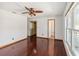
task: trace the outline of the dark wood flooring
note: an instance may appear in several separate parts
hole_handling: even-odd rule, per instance
[[[62,40],[58,40],[56,39],[54,40],[54,48],[49,49],[50,48],[49,45],[53,46],[53,43],[52,43],[53,41],[51,41],[51,43],[49,44],[50,39],[46,39],[46,38],[36,38],[36,37],[29,37],[29,40],[28,40],[28,56],[68,56],[66,55],[65,48],[64,48],[64,45]],[[49,52],[52,54],[50,55]],[[52,51],[54,51],[52,52]],[[35,41],[34,41],[35,40]],[[36,42],[36,43],[35,42]],[[49,51],[50,50],[50,51]],[[53,53],[54,52],[54,53]]]
[[[55,51],[54,55],[57,56],[67,56],[64,45],[62,40],[59,40],[55,39],[54,48],[55,48],[54,51]]]

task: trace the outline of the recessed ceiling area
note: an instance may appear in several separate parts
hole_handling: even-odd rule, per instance
[[[10,12],[16,12],[16,14],[20,14],[25,11],[29,11],[25,9],[25,5],[26,6],[29,8],[33,8],[38,10],[42,10],[44,12],[42,13],[37,13],[37,15],[35,16],[31,16],[34,17],[39,17],[51,15],[55,16],[58,15],[63,15],[64,12],[67,4],[67,2],[0,2],[0,8],[6,10]],[[30,16],[27,14],[28,17],[32,17]]]

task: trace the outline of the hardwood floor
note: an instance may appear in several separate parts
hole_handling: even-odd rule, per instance
[[[28,53],[29,51],[28,55],[31,56],[66,56],[66,54],[63,42],[64,41],[60,40],[55,39],[54,42],[54,48],[50,49],[48,48],[50,48],[49,45],[53,46],[52,45],[52,43],[49,44],[50,39],[42,38],[30,37],[32,38],[29,38],[28,44],[29,42],[28,49]],[[33,41],[30,42],[30,40],[33,40],[36,39],[36,43]],[[50,52],[52,55],[49,54],[49,49],[50,51]],[[54,54],[52,54],[53,52],[51,51],[54,51]],[[52,41],[51,40],[51,42],[52,42]]]
[[[63,41],[61,40],[57,40],[56,38],[54,45],[55,50],[54,48],[55,54],[54,52],[55,56],[67,56],[64,46]]]

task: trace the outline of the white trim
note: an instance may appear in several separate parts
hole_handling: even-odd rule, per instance
[[[72,3],[68,3],[66,7],[66,10],[65,9],[64,16],[67,16],[69,14],[69,12],[71,12],[77,3],[77,2],[74,2],[74,4],[71,6]],[[71,9],[68,11],[69,8]],[[70,7],[71,6],[71,8]],[[66,14],[66,13],[68,13]],[[68,12],[67,11],[68,11]]]
[[[72,55],[71,51],[70,51],[68,46],[66,42],[65,41],[64,39],[63,41],[64,45],[67,56],[72,56]]]
[[[71,48],[71,50],[69,47],[66,41],[64,40],[63,40],[66,52],[68,56],[78,55],[78,53],[76,53],[76,51]],[[65,17],[69,15],[71,12],[72,11],[73,12],[75,7],[77,4],[78,3],[74,3],[71,7],[69,11]],[[64,28],[72,31],[78,31],[79,33],[79,30],[78,29],[74,29],[73,26],[72,27],[73,28]],[[75,18],[72,18],[72,25],[73,25],[73,19]],[[75,51],[75,54],[72,53]]]

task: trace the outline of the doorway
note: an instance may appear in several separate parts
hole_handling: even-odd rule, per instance
[[[35,21],[30,21],[31,26],[30,33],[30,45],[31,43],[30,47],[31,51],[30,49],[31,53],[30,54],[34,55],[36,52],[36,43],[37,39],[36,41],[37,33],[37,22]]]
[[[48,33],[49,41],[48,52],[50,56],[54,55],[54,46],[55,34],[55,19],[49,19],[48,22]]]

